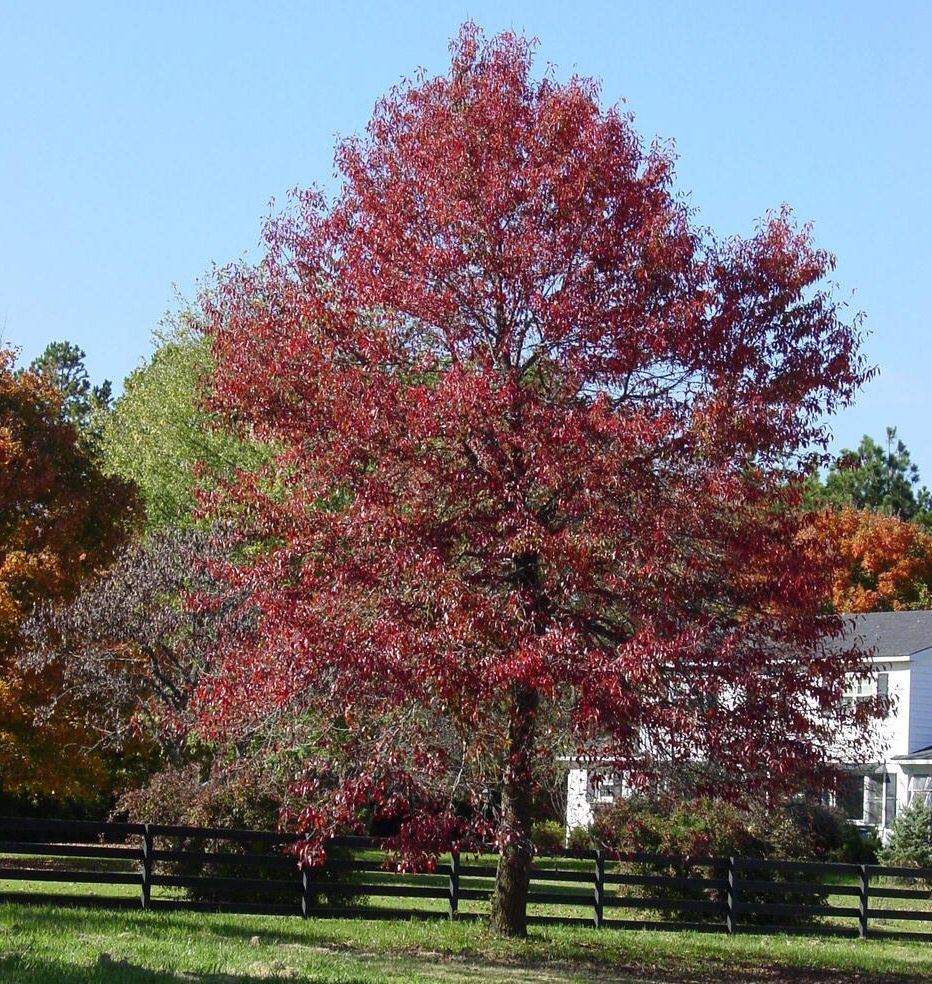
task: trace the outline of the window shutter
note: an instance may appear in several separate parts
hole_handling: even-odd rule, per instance
[[[883,776],[867,776],[865,781],[866,803],[864,818],[866,822],[878,826],[882,820],[883,796]]]
[[[881,696],[887,696],[888,692],[889,676],[887,672],[878,673],[876,684],[877,686],[877,694]]]
[[[897,799],[897,774],[888,772],[885,776],[886,791],[885,795],[884,826],[890,826],[896,817]]]

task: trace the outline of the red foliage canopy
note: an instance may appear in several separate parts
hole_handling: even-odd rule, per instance
[[[495,834],[513,861],[526,856],[531,795],[557,754],[588,752],[645,773],[686,759],[720,764],[731,781],[781,788],[817,770],[838,727],[844,676],[862,666],[857,652],[828,654],[822,641],[838,624],[817,618],[830,573],[794,547],[800,451],[824,443],[822,416],[849,400],[866,375],[857,332],[821,284],[833,262],[784,211],[762,223],[756,236],[720,243],[696,227],[672,188],[673,158],[662,146],[645,150],[627,115],[601,107],[594,82],[532,80],[530,43],[508,34],[487,41],[469,25],[455,41],[449,74],[404,84],[378,104],[366,137],[341,144],[336,159],[345,183],[334,203],[310,191],[267,227],[267,256],[259,268],[226,271],[209,300],[219,408],[281,449],[273,476],[246,478],[225,493],[264,548],[231,572],[261,614],[259,640],[225,639],[201,696],[202,726],[222,732],[279,716],[300,724],[311,757],[302,822],[323,834],[377,815],[402,820],[400,843],[442,847],[460,837]]]

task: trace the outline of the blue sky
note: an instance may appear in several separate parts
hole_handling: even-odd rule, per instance
[[[150,352],[150,332],[209,266],[256,254],[262,217],[295,186],[332,186],[334,138],[362,131],[379,96],[419,67],[443,72],[449,39],[468,17],[492,33],[509,27],[539,38],[538,65],[600,77],[606,104],[624,99],[644,137],[673,138],[679,155],[678,183],[717,234],[748,233],[767,210],[788,201],[800,219],[813,222],[818,243],[836,253],[838,293],[867,315],[867,354],[881,374],[833,424],[838,448],[894,423],[932,485],[930,309],[932,305],[932,3],[785,2],[775,3],[663,2],[393,3],[48,3],[0,1],[0,333],[30,359],[52,339],[67,338],[84,347],[92,376],[119,381]]]

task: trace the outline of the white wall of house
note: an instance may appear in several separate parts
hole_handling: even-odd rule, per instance
[[[626,793],[624,783],[620,778],[612,776],[603,776],[597,785],[589,781],[592,773],[588,768],[576,767],[568,770],[567,791],[566,834],[568,843],[570,832],[577,828],[589,829],[595,818],[595,811],[599,804],[609,804]]]
[[[888,679],[888,694],[894,699],[893,711],[883,723],[881,730],[884,740],[882,752],[885,758],[908,754],[910,750],[910,731],[911,717],[910,708],[912,685],[910,663],[885,661],[876,665],[877,672],[886,672]]]
[[[593,801],[588,788],[588,770],[581,768],[571,768],[568,772],[567,807],[566,820],[567,834],[578,827],[588,829],[592,824],[594,819],[593,808]]]
[[[877,675],[874,680],[852,682],[845,699],[854,701],[872,696],[880,692],[888,695],[892,700],[892,712],[882,721],[874,724],[874,740],[875,761],[882,761],[893,756],[908,754],[911,748],[910,725],[910,706],[912,691],[910,662],[904,658],[875,662],[874,669]],[[840,744],[833,752],[833,757],[844,757],[846,749],[854,737],[853,732],[847,732],[842,738]]]

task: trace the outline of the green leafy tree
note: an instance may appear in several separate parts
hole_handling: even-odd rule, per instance
[[[98,447],[105,422],[112,406],[112,389],[110,380],[104,380],[98,387],[92,384],[84,362],[85,352],[76,345],[68,341],[53,341],[30,365],[30,369],[62,393],[61,414],[63,419],[74,425],[86,444],[94,449]]]
[[[920,486],[919,468],[912,461],[906,445],[898,438],[895,426],[886,428],[886,443],[882,444],[865,435],[856,451],[845,449],[831,466],[824,482],[815,474],[810,479],[808,501],[811,507],[851,507],[885,513],[932,528],[932,493],[924,486]]]
[[[260,444],[236,438],[206,406],[213,370],[210,348],[198,331],[196,314],[187,310],[155,336],[158,346],[149,361],[126,378],[123,395],[118,399],[104,429],[102,444],[106,470],[136,482],[144,499],[149,530],[194,524],[198,489],[211,487],[218,479],[232,477],[238,470],[251,471],[263,461],[266,453]]]

